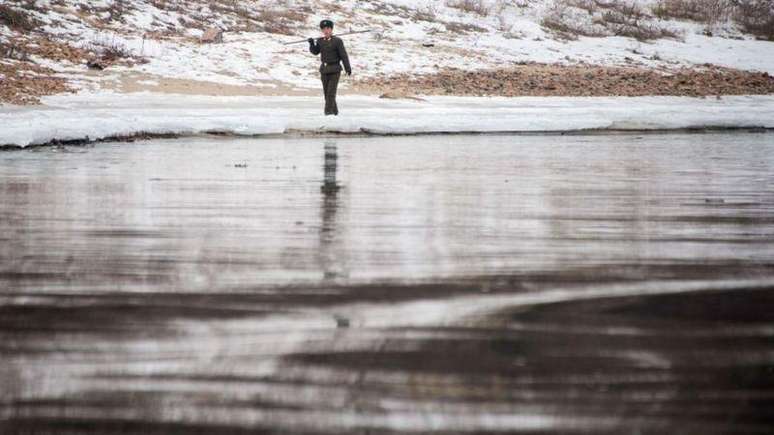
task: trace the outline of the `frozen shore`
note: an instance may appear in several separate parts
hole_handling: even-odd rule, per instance
[[[207,97],[144,93],[130,94],[101,93],[56,96],[44,98],[43,105],[26,107],[0,106],[0,145],[19,147],[69,141],[90,141],[140,135],[190,135],[217,133],[251,136],[297,133],[385,134],[574,132],[588,130],[632,131],[707,128],[774,128],[774,96],[731,96],[719,98],[657,97],[529,97],[507,98],[459,97],[426,97],[424,101],[379,99],[371,96],[343,96],[339,98],[341,117],[326,117],[322,115],[321,97]]]

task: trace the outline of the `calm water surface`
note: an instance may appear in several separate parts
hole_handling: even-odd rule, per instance
[[[774,429],[774,178],[774,133],[594,136],[438,136],[367,138],[234,139],[214,137],[0,152],[0,433],[146,434],[293,433],[771,433]]]

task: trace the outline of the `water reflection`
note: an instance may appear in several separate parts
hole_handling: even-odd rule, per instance
[[[348,278],[348,273],[346,267],[346,251],[342,245],[342,238],[344,234],[344,229],[339,227],[337,220],[337,215],[341,206],[340,192],[343,187],[337,182],[338,162],[338,151],[336,142],[332,139],[324,142],[323,167],[323,179],[320,188],[322,196],[321,204],[320,247],[320,264],[324,281],[333,281],[339,278]]]

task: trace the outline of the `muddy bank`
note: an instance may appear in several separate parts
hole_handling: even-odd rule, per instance
[[[533,63],[507,69],[475,71],[452,69],[429,75],[403,74],[357,80],[354,89],[368,93],[389,93],[408,96],[419,95],[501,96],[672,96],[758,95],[774,93],[774,78],[767,73],[745,71],[709,65],[702,68],[667,71],[633,67],[573,66]]]

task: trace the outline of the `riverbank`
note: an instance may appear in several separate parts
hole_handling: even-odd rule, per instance
[[[339,100],[341,115],[337,117],[323,117],[320,98],[310,96],[214,97],[146,93],[124,94],[102,92],[45,97],[41,106],[5,106],[0,109],[0,120],[4,127],[0,133],[0,147],[17,147],[74,142],[82,143],[117,138],[219,134],[240,136],[348,134],[390,135],[462,133],[561,133],[599,131],[666,131],[692,129],[774,129],[774,96],[738,96],[703,98],[675,97],[424,97],[417,99],[388,99],[371,96],[344,95]]]

